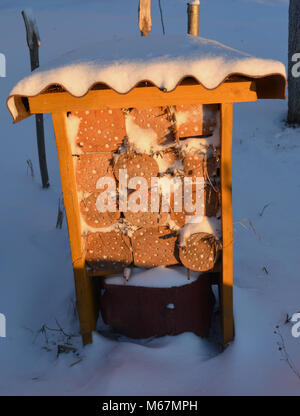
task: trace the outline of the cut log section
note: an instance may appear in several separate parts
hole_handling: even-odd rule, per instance
[[[203,272],[211,270],[214,266],[217,258],[217,244],[215,236],[211,234],[205,233],[195,233],[190,236],[185,242],[185,246],[179,248],[179,256],[182,263],[186,268],[194,271],[198,271]]]
[[[137,177],[146,178],[149,188],[151,185],[151,178],[157,176],[159,171],[158,165],[155,160],[151,157],[145,154],[139,154],[132,152],[122,153],[118,158],[115,164],[114,169],[114,174],[119,181],[119,169],[127,169],[127,182],[132,178]]]
[[[128,222],[135,226],[142,227],[152,227],[165,225],[168,219],[169,213],[165,212],[152,212],[153,207],[151,205],[151,193],[149,190],[148,197],[148,212],[133,212],[129,210],[123,214]],[[158,209],[160,209],[161,203],[161,199],[159,195],[158,202]]]
[[[79,111],[74,113],[74,115],[80,118],[80,122],[78,132],[77,145],[82,152],[113,152],[117,150],[122,143],[126,135],[125,128],[125,120],[123,112],[120,109],[102,110]]]
[[[172,167],[174,167],[174,169],[176,169],[176,165],[174,164],[180,160],[179,157],[178,152],[171,148],[168,149],[168,150],[155,153],[153,157],[157,163],[159,168],[159,172],[162,173],[166,172],[166,171]]]
[[[196,154],[188,154],[183,160],[184,176],[192,177],[195,182],[196,177],[203,177],[207,179],[217,174],[217,170],[219,167],[219,160],[217,156],[213,155],[206,157],[206,155]]]
[[[216,127],[218,105],[177,105],[176,108],[176,117],[178,129],[178,133],[180,138],[188,137],[192,137],[206,135],[211,135]]]
[[[163,145],[171,143],[174,141],[173,128],[173,122],[168,111],[168,107],[154,107],[152,108],[138,109],[134,109],[129,113],[134,123],[143,129],[151,129],[156,133],[157,137],[156,145]]]
[[[130,241],[129,237],[120,232],[110,232],[104,233],[98,232],[87,235],[86,240],[86,263],[94,270],[113,271],[120,272],[127,266],[131,264],[133,259]]]
[[[213,188],[210,184],[205,184],[204,191],[204,210],[203,215],[209,217],[216,217],[220,208],[220,192],[218,188]],[[177,226],[182,227],[186,224],[186,216],[194,216],[196,212],[186,212],[184,205],[184,196],[182,199],[182,208],[180,212],[175,212],[175,205],[174,196],[175,195],[171,194],[170,201],[170,213],[171,219],[175,222]],[[192,199],[193,204],[197,203],[196,202],[196,194],[197,193],[193,192]]]
[[[97,198],[103,191],[95,192],[87,196],[82,198],[80,202],[80,210],[82,217],[87,225],[96,228],[103,228],[108,227],[116,223],[120,217],[120,213],[117,207],[115,212],[105,211],[107,212],[100,212],[97,208]]]
[[[132,243],[134,260],[134,264],[139,267],[151,268],[151,267],[175,265],[179,263],[177,240],[177,233],[171,230],[167,227],[155,227],[151,228],[141,228],[135,232],[132,238]]]
[[[104,177],[110,177],[114,178],[113,171],[111,164],[112,153],[99,153],[97,154],[82,154],[74,158],[75,160],[77,189],[80,191],[92,192],[96,191],[96,185],[99,178]]]

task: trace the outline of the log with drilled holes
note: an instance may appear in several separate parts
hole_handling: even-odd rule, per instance
[[[152,132],[156,133],[156,145],[166,145],[171,143],[174,141],[173,132],[173,122],[171,118],[167,107],[152,107],[154,108],[140,109],[133,109],[128,116],[130,121],[142,129],[145,129]]]
[[[180,246],[179,251],[179,256],[182,263],[186,268],[195,271],[199,271],[203,272],[211,270],[214,266],[217,258],[218,244],[214,235],[206,233],[195,233],[190,236],[185,242],[184,246]]]
[[[80,119],[77,141],[76,142],[79,150],[83,152],[113,152],[117,150],[122,143],[126,135],[125,126],[125,120],[123,112],[119,109],[114,109],[106,110],[101,110],[79,111],[73,114]]]
[[[76,174],[76,178],[77,188],[79,191],[92,192],[96,191],[96,187],[98,179],[102,177],[109,177],[114,178],[113,170],[111,165],[112,153],[98,153],[94,154],[81,154],[74,158],[75,162]]]
[[[95,232],[87,235],[85,244],[86,254],[86,263],[94,270],[122,271],[127,266],[131,264],[133,259],[130,241],[129,237],[120,232]]]
[[[188,177],[192,177],[195,182],[197,177],[202,177],[206,178],[211,177],[217,174],[217,170],[219,166],[219,161],[217,155],[212,155],[208,156],[201,154],[188,154],[183,160],[184,175]]]
[[[220,205],[220,192],[217,186],[215,189],[209,184],[205,184],[204,189],[204,203],[203,216],[211,217],[215,217],[219,211]],[[188,212],[185,208],[184,194],[182,200],[182,209],[177,213],[175,207],[176,201],[173,194],[171,194],[170,203],[170,213],[171,219],[175,222],[177,226],[182,227],[187,223],[187,217],[191,216],[195,216],[195,212]],[[196,202],[196,194],[194,191],[192,194],[192,201],[194,205]],[[201,212],[200,209],[199,207],[199,212]]]
[[[119,181],[119,169],[126,169],[127,179],[129,183],[130,178],[141,177],[146,179],[149,187],[151,186],[151,178],[157,176],[159,169],[156,161],[151,157],[145,154],[139,154],[132,152],[122,153],[117,159],[114,166],[114,174]]]
[[[180,138],[187,137],[192,137],[204,135],[211,135],[216,126],[217,115],[218,105],[176,105],[176,117],[178,129],[179,136]]]
[[[101,228],[108,227],[116,223],[120,217],[120,213],[115,204],[115,211],[108,210],[102,213],[97,204],[97,199],[103,191],[95,192],[86,195],[83,193],[80,203],[80,210],[82,217],[87,225],[96,228]]]
[[[148,195],[148,212],[132,212],[129,208],[124,214],[126,220],[131,224],[135,226],[142,227],[151,227],[161,225],[165,225],[167,221],[168,217],[168,212],[160,212],[161,198],[159,194],[155,195],[158,198],[153,198],[154,200],[153,206],[151,203],[151,193],[149,190]]]
[[[174,265],[179,263],[177,240],[177,233],[171,230],[167,227],[153,227],[151,228],[141,228],[134,233],[132,237],[132,244],[134,260],[134,264],[139,267],[144,267],[149,268],[153,267]]]

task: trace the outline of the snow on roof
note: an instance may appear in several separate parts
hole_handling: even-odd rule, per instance
[[[68,53],[46,65],[41,67],[20,81],[12,90],[7,104],[15,120],[19,113],[14,102],[15,96],[36,96],[54,84],[59,85],[74,96],[80,97],[86,94],[95,84],[103,83],[120,93],[127,93],[141,81],[148,81],[160,88],[169,91],[174,90],[184,77],[192,76],[207,89],[214,89],[230,76],[237,74],[255,78],[264,77],[271,75],[279,75],[285,78],[286,74],[285,67],[281,62],[267,59],[261,59],[223,45],[215,41],[189,35],[175,35],[171,36],[153,36],[128,39],[116,39],[112,41],[103,41]]]

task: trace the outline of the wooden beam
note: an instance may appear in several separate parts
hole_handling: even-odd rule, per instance
[[[40,113],[49,113],[97,109],[104,108],[138,108],[158,106],[165,106],[183,104],[210,104],[257,101],[257,94],[255,88],[255,81],[247,81],[226,82],[222,84],[217,88],[213,90],[209,90],[198,84],[194,85],[180,85],[174,90],[170,92],[164,92],[155,87],[145,87],[135,88],[126,94],[120,94],[111,89],[92,90],[82,97],[75,97],[67,92],[47,93],[28,98],[30,111],[31,114]]]
[[[221,198],[222,220],[222,276],[220,288],[221,319],[223,343],[224,345],[233,340],[234,336],[233,307],[233,237],[232,214],[232,134],[233,108],[233,104],[221,104],[220,109],[220,115],[221,127],[220,131],[221,137]]]
[[[80,215],[76,186],[72,155],[66,129],[66,114],[61,112],[52,115],[59,161],[62,187],[65,208],[68,225],[69,237],[70,242],[73,266],[77,301],[77,306],[83,343],[84,345],[92,342],[92,331],[96,329],[96,324],[98,315],[92,281],[88,276],[86,271],[84,250],[82,246]]]

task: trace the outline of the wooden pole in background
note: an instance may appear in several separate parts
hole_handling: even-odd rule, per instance
[[[151,0],[139,0],[139,26],[141,33],[142,36],[148,36],[150,32],[152,27],[151,12]]]
[[[39,67],[39,53],[40,39],[36,21],[30,9],[28,9],[21,12],[25,23],[27,38],[27,42],[30,52],[31,71],[32,71]],[[43,188],[48,188],[50,184],[49,183],[48,171],[47,166],[44,133],[44,129],[43,114],[36,114],[36,124],[37,140],[39,161],[42,184]]]
[[[199,34],[199,16],[200,2],[196,2],[192,3],[188,3],[187,5],[188,21],[188,34],[196,36],[200,35]]]

